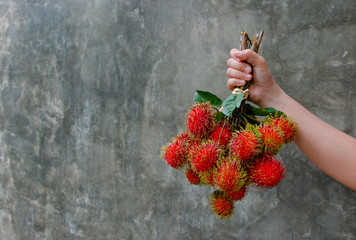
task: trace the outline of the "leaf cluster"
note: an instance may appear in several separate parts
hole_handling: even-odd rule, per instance
[[[209,92],[200,90],[196,90],[193,100],[197,103],[209,102],[210,104],[218,110],[218,114],[216,116],[216,120],[219,121],[224,118],[228,118],[231,122],[235,122],[236,128],[244,127],[247,123],[255,125],[261,123],[255,116],[280,116],[284,115],[284,113],[273,108],[264,108],[254,107],[253,105],[246,103],[243,93],[233,94],[230,95],[223,101],[215,95]]]

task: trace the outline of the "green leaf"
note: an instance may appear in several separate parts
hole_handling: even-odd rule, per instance
[[[196,90],[196,92],[194,96],[194,102],[201,102],[199,103],[206,102],[210,102],[211,105],[218,109],[222,104],[222,100],[215,95],[209,92],[198,90]]]
[[[273,108],[257,108],[249,104],[246,104],[246,114],[250,115],[263,116],[276,116],[274,115],[280,116],[284,115],[284,113]]]
[[[225,114],[221,112],[217,112],[216,117],[215,115],[215,119],[218,123],[219,122],[225,117]]]
[[[226,99],[222,104],[223,108],[222,111],[226,116],[231,117],[232,117],[232,113],[235,109],[240,107],[242,101],[244,96],[244,94],[231,94],[231,95],[226,98]]]

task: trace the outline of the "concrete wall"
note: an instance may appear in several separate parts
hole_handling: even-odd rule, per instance
[[[352,0],[279,1],[225,0],[0,0],[0,239],[267,239],[356,239],[356,193],[333,180],[318,169],[292,144],[286,146],[279,155],[287,169],[287,176],[279,186],[271,190],[251,189],[244,200],[236,204],[236,214],[228,220],[222,222],[211,213],[207,201],[213,189],[188,185],[183,173],[169,168],[159,157],[161,146],[184,128],[184,115],[196,89],[211,91],[223,99],[230,93],[226,86],[226,63],[231,48],[238,46],[239,32],[243,29],[251,34],[265,30],[262,48],[276,80],[288,93],[317,115],[341,130],[356,137],[356,47],[356,2]]]

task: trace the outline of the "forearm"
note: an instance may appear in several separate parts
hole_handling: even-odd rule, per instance
[[[299,126],[299,131],[295,139],[295,143],[308,158],[318,167],[336,180],[353,189],[356,190],[356,139],[335,128],[318,118],[297,102],[286,94],[286,93],[278,87],[274,90],[276,91],[275,98],[263,104],[268,106],[262,106],[265,107],[272,107],[281,111],[282,111],[295,120]]]

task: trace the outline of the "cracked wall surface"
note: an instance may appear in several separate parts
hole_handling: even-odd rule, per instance
[[[232,0],[223,1],[211,0],[35,0],[31,1],[11,0],[0,0],[0,239],[259,239],[356,239],[356,193],[327,176],[310,162],[293,143],[284,147],[279,155],[287,170],[286,178],[276,188],[269,190],[251,189],[246,198],[236,204],[236,214],[228,220],[221,221],[210,212],[208,199],[213,189],[187,184],[183,173],[170,168],[159,157],[162,145],[184,129],[184,120],[188,105],[192,104],[195,89],[211,91],[223,99],[231,93],[226,86],[226,62],[231,48],[238,46],[240,30],[245,30],[251,34],[265,30],[261,48],[276,80],[285,91],[315,114],[339,129],[356,137],[356,44],[356,2],[351,0],[306,1]]]

